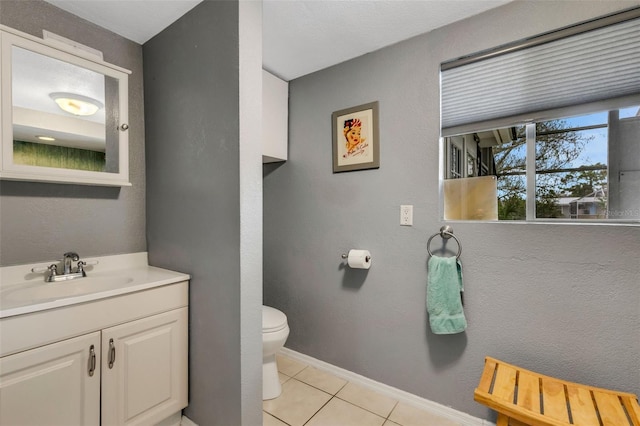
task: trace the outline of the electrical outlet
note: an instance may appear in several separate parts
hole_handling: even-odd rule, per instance
[[[400,208],[400,225],[405,226],[412,226],[413,224],[413,205],[401,205]]]

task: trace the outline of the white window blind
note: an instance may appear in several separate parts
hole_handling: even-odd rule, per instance
[[[640,94],[640,20],[637,8],[630,12],[636,18],[594,29],[594,21],[589,23],[588,30],[572,27],[570,31],[573,35],[549,41],[549,34],[540,37],[540,45],[529,40],[525,43],[533,47],[520,48],[511,46],[502,50],[508,53],[490,54],[479,54],[478,59],[464,58],[461,65],[446,63],[442,65],[441,80],[441,107],[443,135],[451,135],[455,127],[509,117],[613,99],[618,99]],[[628,12],[624,16],[628,19]]]

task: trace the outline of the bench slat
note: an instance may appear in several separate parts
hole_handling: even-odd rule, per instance
[[[582,387],[571,384],[572,385],[567,385],[567,392],[571,408],[573,423],[577,425],[592,426],[600,426],[599,422],[593,402],[590,391]]]
[[[623,403],[632,421],[632,425],[640,425],[640,406],[637,398],[633,395],[629,396],[622,396]]]
[[[507,364],[498,364],[492,395],[495,397],[511,403],[513,403],[515,393],[516,371],[513,367]]]
[[[494,361],[490,359],[485,359],[485,366],[479,383],[478,388],[483,391],[489,393],[493,379],[494,373],[497,365]]]
[[[526,409],[540,413],[540,385],[538,376],[524,371],[520,371],[518,381],[517,405]]]
[[[569,423],[565,392],[564,391],[564,384],[560,381],[547,378],[543,378],[542,381],[543,407],[544,415],[563,422]]]
[[[630,425],[618,397],[607,393],[594,391],[593,393],[603,425],[604,426],[617,426]]]

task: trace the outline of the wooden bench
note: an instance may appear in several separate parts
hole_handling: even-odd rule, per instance
[[[633,394],[613,391],[574,383],[539,374],[492,358],[486,357],[485,366],[479,384],[474,393],[474,400],[498,412],[497,426],[564,426],[568,425],[591,426],[640,426],[640,409],[637,396]]]

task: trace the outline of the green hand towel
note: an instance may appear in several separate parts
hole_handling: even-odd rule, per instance
[[[453,334],[463,332],[468,326],[463,311],[461,293],[463,289],[462,274],[462,264],[454,257],[442,257],[432,256],[428,262],[428,275],[426,305],[429,316],[429,321],[431,329],[434,334]]]

